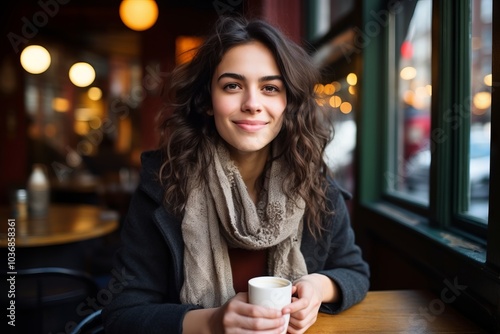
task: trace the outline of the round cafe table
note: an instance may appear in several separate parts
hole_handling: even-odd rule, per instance
[[[119,219],[118,214],[114,211],[106,210],[97,206],[87,205],[51,204],[47,216],[40,218],[15,219],[16,231],[16,239],[15,237],[16,248],[50,246],[72,243],[101,237],[111,233],[117,229],[119,225]],[[7,239],[8,219],[10,219],[10,212],[8,207],[0,208],[0,215],[4,220],[0,225],[0,247],[7,247]]]

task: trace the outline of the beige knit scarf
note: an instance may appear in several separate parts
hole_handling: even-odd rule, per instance
[[[307,273],[305,261],[300,249],[303,225],[304,202],[302,198],[288,199],[282,191],[285,164],[279,159],[272,162],[262,196],[257,207],[252,201],[236,165],[230,159],[228,151],[223,145],[219,145],[214,156],[214,162],[207,172],[209,181],[207,185],[190,190],[187,201],[185,213],[182,224],[182,232],[185,245],[184,254],[184,282],[181,292],[181,303],[197,304],[207,308],[220,306],[236,294],[233,287],[231,264],[228,253],[228,247],[242,248],[250,250],[268,249],[268,274],[287,278],[293,281]]]

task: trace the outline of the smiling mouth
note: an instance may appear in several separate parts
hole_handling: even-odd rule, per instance
[[[263,128],[267,125],[267,123],[263,121],[256,121],[244,120],[242,121],[234,121],[233,123],[237,125],[240,128],[246,131],[251,132],[257,131]]]

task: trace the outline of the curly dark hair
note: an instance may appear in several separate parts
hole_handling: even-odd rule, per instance
[[[305,221],[310,231],[315,235],[321,232],[324,215],[329,213],[326,194],[327,178],[330,172],[323,158],[325,147],[334,135],[331,123],[316,102],[314,86],[320,79],[319,73],[312,63],[309,56],[303,49],[283,35],[279,30],[262,20],[249,20],[239,17],[224,17],[217,20],[214,33],[207,37],[197,51],[191,62],[177,67],[172,74],[169,93],[172,105],[172,113],[164,112],[159,115],[160,148],[166,158],[161,167],[159,177],[165,188],[165,202],[179,218],[183,215],[188,189],[188,178],[197,182],[205,182],[206,168],[210,165],[216,144],[221,139],[216,130],[213,117],[207,113],[212,107],[210,87],[213,74],[225,53],[231,48],[254,41],[258,41],[265,45],[273,54],[284,81],[287,101],[282,128],[275,140],[282,151],[273,154],[279,158],[283,158],[289,167],[283,187],[285,194],[292,199],[298,193],[306,202]]]

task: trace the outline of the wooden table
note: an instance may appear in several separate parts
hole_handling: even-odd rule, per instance
[[[365,300],[342,313],[337,315],[329,315],[320,313],[316,322],[305,334],[360,333],[486,333],[476,325],[452,308],[452,304],[445,303],[436,296],[424,291],[406,290],[398,291],[369,291]]]
[[[100,237],[108,234],[116,230],[119,225],[119,218],[117,213],[113,211],[105,210],[97,206],[85,205],[63,205],[51,204],[47,216],[43,218],[29,218],[25,220],[16,219],[16,247],[29,247],[50,246],[78,242]],[[7,247],[7,220],[9,217],[9,208],[0,208],[0,216],[3,220],[0,225],[0,247]]]

